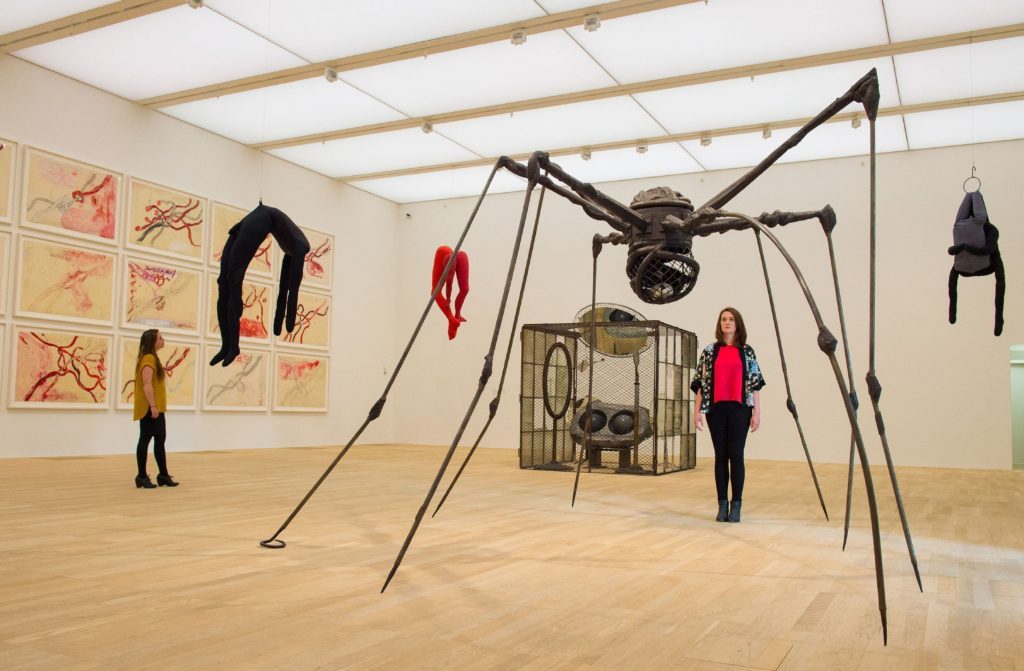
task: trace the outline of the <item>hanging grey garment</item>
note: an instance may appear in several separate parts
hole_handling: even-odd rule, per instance
[[[986,247],[986,238],[984,226],[988,221],[988,214],[983,197],[979,190],[966,194],[958,210],[953,228],[954,246],[981,248]],[[965,248],[956,253],[954,261],[954,268],[961,273],[974,273],[991,267],[991,259],[990,254],[981,254],[973,253]]]
[[[949,277],[949,323],[955,323],[957,310],[957,285],[959,276],[974,277],[994,274],[996,282],[994,335],[1000,336],[1003,328],[1003,310],[1005,295],[1005,272],[998,246],[999,231],[989,220],[983,197],[979,190],[966,194],[958,211],[953,230],[954,244],[947,252],[955,258]]]

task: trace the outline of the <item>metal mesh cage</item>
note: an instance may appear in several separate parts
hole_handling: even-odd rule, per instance
[[[693,468],[696,463],[696,440],[692,414],[693,393],[689,387],[697,359],[697,340],[694,334],[658,321],[599,321],[594,324],[596,344],[591,352],[591,323],[524,324],[521,335],[522,354],[520,467],[525,469],[574,470],[579,449],[586,449],[585,462],[591,471],[656,475]],[[593,414],[587,435],[587,412],[591,354],[593,358]]]

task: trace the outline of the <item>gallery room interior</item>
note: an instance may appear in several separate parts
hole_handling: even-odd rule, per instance
[[[0,507],[8,527],[0,581],[0,666],[12,669],[226,668],[231,669],[1010,669],[1024,666],[1024,305],[1016,278],[1024,244],[1024,4],[1018,0],[479,0],[56,0],[2,5],[0,27]],[[739,461],[724,459],[714,419],[730,403],[746,415]],[[153,401],[139,338],[158,328],[161,403]],[[136,444],[150,413],[166,424],[166,465]],[[745,341],[722,333],[725,306],[742,315]],[[231,245],[258,230],[256,244],[240,258]],[[736,350],[738,369],[719,368],[716,356]],[[277,211],[270,237],[252,222]],[[714,375],[739,385],[725,402]],[[275,328],[293,300],[294,329]],[[714,394],[706,419],[694,407]],[[715,519],[720,502],[736,519]]]

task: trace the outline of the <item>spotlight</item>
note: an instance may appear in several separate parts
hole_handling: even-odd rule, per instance
[[[852,128],[856,129],[860,128],[861,124],[861,119],[860,115],[855,115],[851,121]]]
[[[332,83],[336,82],[338,78],[338,72],[333,68],[329,66],[325,67],[323,75],[327,82]]]
[[[590,14],[585,17],[584,24],[584,29],[588,32],[595,32],[600,28],[601,24],[600,17],[596,14]]]
[[[204,4],[204,0],[188,0],[187,5],[193,9],[199,9],[203,8]]]
[[[762,133],[762,137],[766,140],[771,138],[772,136],[772,132],[771,128],[766,126],[763,130]]]
[[[648,145],[646,144],[638,144],[636,148],[636,152],[641,155],[647,153],[648,149]]]
[[[433,132],[433,127],[432,123],[428,121],[424,121],[421,126],[421,131],[426,134]]]
[[[515,46],[522,45],[526,43],[527,36],[525,31],[514,31],[511,35],[511,44]]]
[[[712,137],[709,135],[704,135],[700,137],[700,146],[705,147],[710,146],[712,142]]]
[[[587,149],[586,149],[582,151],[580,156],[582,160],[587,161],[591,160],[592,156],[591,150]]]

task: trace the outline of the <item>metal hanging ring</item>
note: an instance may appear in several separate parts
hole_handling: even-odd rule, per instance
[[[964,180],[963,185],[963,189],[965,193],[972,193],[980,191],[981,185],[981,179],[973,175]],[[971,180],[977,181],[977,188],[970,190],[966,187]]]

